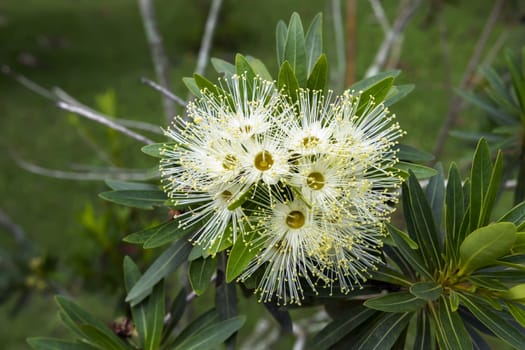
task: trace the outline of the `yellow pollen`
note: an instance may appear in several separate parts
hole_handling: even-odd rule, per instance
[[[325,184],[325,179],[323,175],[321,173],[317,172],[313,172],[308,175],[306,182],[308,186],[309,187],[314,190],[319,190],[323,188]]]
[[[269,170],[273,165],[274,161],[272,156],[268,151],[264,150],[264,151],[258,153],[255,157],[254,161],[254,165],[258,170],[263,171]]]
[[[232,197],[232,193],[230,191],[226,190],[221,193],[221,198],[226,201],[230,200]]]
[[[302,143],[303,141],[303,146],[306,148],[312,148],[318,145],[320,140],[317,137],[313,136],[309,136],[304,138],[303,137]]]
[[[305,223],[305,218],[304,214],[300,211],[294,210],[289,213],[286,218],[286,224],[290,227],[294,229],[297,229],[302,227]]]
[[[239,128],[241,132],[249,134],[252,130],[252,127],[249,125],[245,125],[240,127]]]
[[[237,157],[231,154],[229,154],[225,156],[222,164],[223,168],[227,170],[231,170],[235,169],[236,165],[238,161]]]

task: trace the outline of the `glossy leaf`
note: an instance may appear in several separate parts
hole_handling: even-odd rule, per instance
[[[443,290],[441,284],[433,281],[429,281],[425,282],[419,282],[411,285],[409,290],[411,294],[421,299],[429,301],[434,301],[442,295]]]
[[[276,49],[278,66],[280,67],[284,61],[284,49],[286,42],[286,37],[288,29],[286,23],[282,20],[277,23],[276,30]]]
[[[96,346],[101,349],[106,350],[122,350],[126,349],[131,350],[133,349],[114,334],[109,335],[98,327],[91,324],[78,324],[79,329],[81,330],[84,335],[84,340]]]
[[[150,156],[157,158],[162,158],[162,149],[168,144],[164,143],[153,143],[155,144],[150,144],[142,147],[141,150],[144,153]],[[170,143],[170,145],[175,145],[175,143]]]
[[[521,326],[525,328],[525,310],[523,306],[519,304],[508,302],[504,303],[506,304],[507,308],[513,317]]]
[[[236,73],[236,70],[234,65],[229,62],[226,61],[218,58],[211,58],[211,63],[215,70],[219,73],[225,74],[224,75],[224,77],[228,79],[229,78]]]
[[[252,93],[254,81],[256,75],[253,69],[248,61],[244,56],[240,54],[236,54],[235,59],[235,65],[236,71],[238,76],[244,76],[246,80],[246,91],[241,90],[241,94],[245,94],[249,97]]]
[[[402,144],[398,144],[397,147],[398,151],[397,156],[400,160],[404,161],[421,162],[428,162],[434,160],[434,155],[430,153],[420,150],[408,145]]]
[[[523,230],[525,227],[525,202],[522,202],[517,205],[499,219],[498,222],[506,222],[506,221],[514,223],[519,231]]]
[[[327,82],[328,74],[328,62],[325,54],[322,54],[316,62],[308,78],[307,83],[307,88],[313,91],[316,90],[325,90]]]
[[[388,229],[396,244],[396,246],[405,260],[409,263],[411,267],[422,275],[429,279],[433,278],[431,273],[427,269],[424,264],[420,253],[418,250],[414,250],[409,247],[400,234],[401,231],[392,226],[388,225]]]
[[[446,255],[457,261],[459,253],[459,248],[463,239],[460,235],[460,227],[464,217],[465,213],[463,193],[460,175],[456,165],[453,163],[449,170],[445,199],[445,213],[446,235],[445,246],[446,244]]]
[[[411,317],[412,317],[413,313],[383,313],[373,324],[367,327],[367,331],[363,334],[361,336],[353,348],[357,350],[375,350],[390,349],[407,326]]]
[[[436,336],[441,349],[455,350],[464,349],[466,350],[473,349],[472,342],[470,341],[470,337],[461,318],[458,313],[451,310],[449,304],[442,298],[440,298],[439,302],[437,318],[434,319],[437,330],[436,332]]]
[[[403,84],[405,85],[392,86],[385,98],[383,103],[385,107],[388,107],[396,103],[400,100],[407,96],[410,92],[412,92],[415,86],[412,84]]]
[[[499,338],[517,349],[525,349],[525,334],[517,329],[515,326],[503,318],[484,303],[469,295],[464,294],[460,294],[460,302],[485,326]]]
[[[394,81],[394,77],[386,77],[368,88],[361,93],[358,105],[356,112],[357,115],[361,115],[368,107],[369,103],[372,101],[377,104],[381,103],[387,95],[392,86]]]
[[[378,312],[361,306],[359,306],[350,312],[346,312],[338,318],[334,320],[324,327],[321,331],[317,333],[312,342],[311,349],[317,349],[321,350],[329,348],[343,338],[354,329],[368,320]]]
[[[144,338],[145,350],[158,350],[161,341],[165,314],[165,303],[164,284],[162,281],[153,288],[153,291],[147,300],[146,313],[146,333]]]
[[[464,275],[483,267],[493,264],[497,259],[510,252],[516,238],[516,229],[513,223],[503,222],[489,225],[476,230],[466,237],[460,247],[460,270],[457,275]]]
[[[289,96],[292,101],[297,101],[297,92],[299,88],[299,83],[288,61],[284,61],[284,62],[281,66],[278,76],[278,88],[284,92]]]
[[[268,81],[273,81],[273,79],[265,64],[260,60],[249,56],[246,57],[251,67],[255,73],[257,75],[261,78]]]
[[[300,17],[297,13],[293,13],[290,19],[284,49],[284,61],[288,61],[291,69],[297,79],[299,86],[304,87],[306,84],[307,71],[306,54],[304,32]]]
[[[213,83],[203,76],[199,74],[195,73],[193,76],[193,78],[200,91],[207,91],[212,94],[218,97],[219,96],[224,95],[224,93],[221,88],[220,88],[215,84]]]
[[[131,207],[142,209],[152,209],[156,206],[163,206],[165,202],[168,198],[164,192],[160,190],[119,190],[117,191],[109,191],[100,193],[99,196],[100,197],[111,202]]]
[[[490,216],[492,212],[493,208],[500,186],[501,179],[503,170],[502,159],[502,154],[499,150],[492,169],[492,171],[487,189],[482,205],[482,210],[480,214],[478,226],[483,226],[487,225],[490,221]]]
[[[480,276],[472,275],[467,278],[467,281],[473,284],[474,286],[483,288],[494,291],[498,291],[502,292],[507,291],[508,288],[503,284],[497,280],[495,279],[487,278]]]
[[[525,284],[518,284],[509,289],[508,290],[504,295],[505,299],[509,300],[518,301],[525,301]]]
[[[435,169],[419,164],[400,161],[395,166],[395,168],[400,170],[404,173],[404,177],[408,179],[409,172],[412,171],[417,179],[424,179],[429,178],[436,175],[438,173]]]
[[[353,84],[348,90],[358,92],[360,91],[364,91],[370,88],[386,78],[395,78],[402,72],[399,70],[389,70],[387,71],[381,72],[375,75],[361,80]]]
[[[377,270],[372,272],[372,279],[385,282],[394,284],[408,287],[413,284],[407,277],[400,273],[392,269],[385,265],[378,265]]]
[[[430,207],[436,228],[437,234],[439,238],[440,244],[442,244],[444,240],[443,236],[440,232],[440,226],[442,221],[444,202],[445,193],[445,189],[444,185],[445,181],[443,173],[443,168],[441,163],[437,163],[436,167],[437,175],[432,177],[429,182],[426,188],[425,193],[428,203]]]
[[[471,170],[470,182],[470,219],[469,232],[471,232],[483,225],[480,224],[480,220],[483,210],[483,206],[490,182],[493,167],[491,162],[489,146],[486,140],[482,139],[478,144],[475,153]]]
[[[197,295],[201,295],[208,287],[211,283],[211,278],[216,271],[217,267],[217,260],[211,258],[203,259],[205,258],[200,258],[190,262],[189,271],[189,278],[192,288]]]
[[[179,222],[174,220],[171,220],[166,222],[159,225],[144,229],[140,231],[131,234],[123,238],[124,242],[135,244],[145,244],[149,240],[155,236],[162,234],[163,237],[165,232],[172,232],[170,231],[178,230]]]
[[[512,81],[512,85],[517,96],[518,101],[521,106],[522,111],[525,111],[525,73],[521,69],[519,60],[517,58],[510,49],[506,49],[505,55],[507,66],[511,74]],[[523,118],[525,118],[525,115],[519,115]]]
[[[237,316],[205,327],[198,332],[193,334],[182,342],[177,345],[174,349],[179,350],[201,350],[214,349],[223,342],[240,329],[245,322],[245,316]]]
[[[202,314],[198,317],[182,330],[183,331],[179,334],[170,348],[176,349],[179,345],[183,343],[194,334],[199,334],[205,328],[219,323],[220,321],[219,315],[215,309],[212,309]]]
[[[406,292],[393,292],[382,296],[371,299],[366,300],[364,303],[365,306],[372,309],[386,312],[399,313],[416,311],[420,309],[426,305],[426,300],[421,299],[410,293]]]
[[[428,317],[428,313],[423,310],[419,312],[418,311],[416,323],[415,339],[413,347],[413,350],[428,350],[433,348],[434,338],[433,338],[429,320]]]
[[[183,82],[191,93],[196,97],[199,98],[203,95],[202,94],[197,84],[196,83],[194,78],[186,77],[182,78]]]
[[[146,309],[146,303],[144,302],[131,307],[131,313],[134,324],[138,333],[140,344],[142,347],[145,343],[145,338],[149,336],[148,333],[149,330],[147,322]],[[123,265],[125,288],[126,292],[129,292],[132,287],[137,283],[141,276],[141,272],[137,266],[130,257],[126,256],[124,259]]]
[[[183,239],[176,242],[162,253],[146,271],[131,289],[126,297],[126,301],[134,305],[138,303],[148,295],[153,286],[170,273],[174,271],[185,261],[186,261],[192,247],[190,243],[186,240]]]
[[[143,246],[145,249],[149,249],[159,247],[171,242],[178,240],[182,238],[189,233],[193,231],[193,227],[185,228],[181,227],[180,219],[176,216],[175,218],[162,225],[158,226],[156,230],[151,230],[151,234],[148,239],[144,242]]]
[[[305,38],[306,60],[307,72],[308,76],[313,70],[314,66],[318,60],[322,53],[323,46],[322,39],[322,14],[318,13],[314,18],[311,23],[307,31]]]
[[[97,348],[87,344],[71,341],[60,339],[39,337],[27,338],[27,343],[35,350],[92,350]]]
[[[226,268],[226,282],[232,282],[239,276],[258,253],[260,251],[260,247],[254,247],[253,243],[253,238],[255,235],[255,233],[250,233],[247,237],[243,237],[235,241],[229,255]]]

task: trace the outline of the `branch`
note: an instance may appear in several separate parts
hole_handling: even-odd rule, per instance
[[[331,3],[334,31],[336,52],[337,62],[337,67],[333,71],[332,77],[336,76],[335,80],[335,84],[336,88],[342,89],[344,84],[345,64],[345,45],[343,24],[341,6],[341,0],[332,0]]]
[[[386,16],[383,8],[380,1],[378,0],[369,0],[369,2],[371,6],[374,13],[374,15],[380,24],[383,30],[385,35],[386,35],[391,31],[391,27]]]
[[[216,26],[217,20],[222,3],[222,0],[212,0],[212,2],[208,16],[205,26],[205,30],[202,38],[195,72],[202,75],[205,69],[208,62],[209,52],[211,47],[211,43],[214,31]]]
[[[458,88],[461,90],[467,90],[472,86],[474,74],[481,58],[481,55],[486,45],[490,35],[499,16],[505,0],[496,0],[489,16],[485,24],[483,31],[480,36],[465,71],[461,82]],[[435,157],[432,166],[439,159],[444,147],[445,141],[451,128],[455,125],[458,116],[464,104],[464,100],[457,94],[450,102],[446,119],[442,126],[435,144],[433,152]]]
[[[346,55],[345,78],[345,87],[351,86],[356,80],[355,67],[356,57],[357,27],[357,0],[347,0],[346,5],[346,28],[347,40]]]
[[[377,74],[384,65],[388,57],[388,55],[393,45],[400,37],[409,21],[412,17],[419,6],[422,0],[415,0],[408,3],[402,8],[391,29],[387,33],[384,40],[378,50],[371,66],[367,70],[364,77],[369,77]]]
[[[13,222],[9,216],[1,209],[0,210],[0,226],[2,226],[8,231],[11,233],[16,242],[16,243],[20,244],[26,240],[26,236],[24,231],[20,226]]]
[[[150,87],[164,95],[166,97],[177,103],[183,107],[186,107],[187,103],[184,100],[165,88],[158,84],[144,77],[140,79],[142,83]]]
[[[153,63],[158,80],[161,86],[170,91],[169,65],[164,48],[161,35],[158,30],[156,21],[154,8],[152,0],[138,0],[146,36],[149,45]],[[165,96],[163,97],[163,103],[166,119],[168,122],[175,114],[175,107],[173,101]]]
[[[110,128],[120,132],[128,136],[141,142],[147,144],[151,144],[155,142],[115,122],[108,118],[104,115],[93,111],[87,108],[82,107],[77,105],[73,105],[63,101],[59,101],[56,105],[60,108],[80,115],[84,117],[95,121]]]

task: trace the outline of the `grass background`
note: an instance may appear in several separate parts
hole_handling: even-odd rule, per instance
[[[0,64],[7,64],[43,86],[59,86],[86,104],[93,105],[97,95],[112,89],[116,95],[116,116],[144,121],[164,126],[164,118],[159,94],[139,83],[139,77],[155,78],[136,0],[24,0],[3,0],[0,4]],[[8,154],[8,150],[14,150],[23,158],[49,168],[66,169],[75,164],[103,165],[89,146],[82,142],[68,114],[57,109],[52,104],[2,75],[0,81],[0,208],[22,227],[43,253],[50,252],[64,258],[81,254],[87,239],[82,235],[78,217],[86,202],[92,202],[96,209],[101,203],[96,194],[106,189],[102,183],[58,180],[29,173],[18,168]],[[430,10],[428,1],[424,3],[407,27],[399,67],[403,72],[398,83],[415,83],[416,90],[404,100],[392,108],[407,133],[404,143],[430,151],[446,114],[449,100],[453,93],[447,85],[437,24],[427,25],[426,20]],[[317,12],[324,12],[325,43],[331,62],[335,65],[335,51],[329,1],[297,0],[283,2],[278,0],[256,1],[225,0],[215,35],[211,55],[232,61],[236,52],[252,55],[266,62],[271,72],[275,72],[274,28],[279,19],[287,20],[293,11],[300,12],[304,22],[309,22]],[[180,78],[192,75],[209,6],[209,1],[173,0],[156,0],[156,6],[159,26],[170,61],[173,90],[182,97],[187,94]],[[491,1],[462,0],[443,7],[450,49],[451,79],[453,86],[458,85],[492,5]],[[59,334],[56,309],[49,296],[40,296],[33,300],[23,312],[14,318],[8,316],[7,310],[11,303],[0,307],[0,343],[7,349],[25,349],[24,339],[28,336]],[[383,37],[383,33],[366,1],[358,3],[357,76],[362,77]],[[505,27],[511,30],[507,44],[511,47],[521,47],[525,35],[524,26],[514,23],[509,19],[513,11],[523,11],[523,4],[511,1],[491,37],[491,43]],[[139,144],[117,136],[120,149],[116,154],[119,164],[129,168],[154,166],[154,162],[138,152]],[[114,297],[99,293],[77,291],[76,298],[94,312],[107,318],[114,314]],[[102,149],[109,149],[115,143],[104,128],[89,122],[81,121],[81,125],[88,130]],[[470,156],[472,149],[467,145],[450,139],[443,158],[444,163]],[[476,128],[478,111],[467,109],[461,115],[458,128]],[[395,15],[397,1],[384,1],[389,19]],[[0,243],[9,247],[4,232],[0,231]],[[34,59],[34,65],[23,64],[29,57]],[[52,41],[51,45],[43,44],[46,38]]]

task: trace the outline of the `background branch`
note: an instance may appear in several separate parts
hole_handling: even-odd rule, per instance
[[[208,62],[209,54],[211,48],[211,44],[218,17],[222,3],[222,0],[212,0],[210,9],[205,26],[204,33],[202,37],[200,49],[199,51],[196,69],[196,73],[203,75]]]

